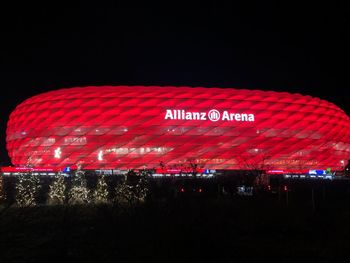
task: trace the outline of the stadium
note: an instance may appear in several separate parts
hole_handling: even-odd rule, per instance
[[[6,140],[8,152],[14,167],[50,167],[54,168],[80,165],[86,169],[132,169],[165,167],[197,167],[203,169],[245,170],[249,169],[294,170],[327,169],[342,170],[350,155],[350,120],[343,110],[331,103],[315,97],[281,92],[225,88],[154,86],[92,86],[61,89],[40,94],[30,98],[19,104],[9,117]]]

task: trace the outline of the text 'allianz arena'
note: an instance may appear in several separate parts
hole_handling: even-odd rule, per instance
[[[348,116],[339,108],[333,104],[321,99],[303,95],[268,91],[210,88],[205,88],[142,86],[101,86],[96,87],[70,88],[47,92],[30,98],[17,106],[10,116],[7,128],[7,148],[13,164],[17,166],[60,167],[81,164],[86,169],[107,169],[148,168],[159,167],[160,163],[170,166],[186,165],[195,163],[200,167],[211,169],[328,169],[340,170],[350,157],[350,121]]]

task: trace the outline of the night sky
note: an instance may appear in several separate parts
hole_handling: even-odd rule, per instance
[[[331,2],[324,5],[311,3],[307,4],[280,4],[264,1],[257,4],[247,1],[224,4],[213,1],[206,4],[200,1],[191,5],[165,1],[165,4],[151,6],[148,0],[142,7],[131,1],[123,3],[113,1],[75,2],[68,5],[55,5],[48,1],[41,3],[30,1],[24,4],[13,1],[9,4],[1,4],[0,11],[1,40],[0,45],[1,106],[1,165],[9,165],[9,159],[5,148],[6,126],[10,112],[20,103],[27,98],[45,91],[66,87],[94,85],[177,85],[212,87],[224,87],[284,91],[314,96],[333,102],[350,115],[349,90],[349,42],[350,11],[340,4]]]

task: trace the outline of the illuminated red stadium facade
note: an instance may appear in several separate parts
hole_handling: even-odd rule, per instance
[[[258,168],[281,169],[330,169],[340,170],[350,157],[350,121],[348,116],[335,105],[319,98],[282,92],[235,89],[144,86],[102,86],[62,89],[41,94],[28,99],[19,105],[10,116],[7,128],[7,148],[13,164],[17,166],[60,167],[81,164],[87,169],[120,169],[149,167],[159,167],[160,163],[172,167],[196,164],[200,167],[212,169],[254,169]]]

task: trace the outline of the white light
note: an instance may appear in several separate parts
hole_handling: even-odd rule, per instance
[[[103,153],[101,149],[98,154],[97,160],[98,159],[100,161],[104,160],[103,159]]]
[[[58,147],[54,152],[54,157],[58,159],[61,158],[61,152],[62,154],[60,147]]]
[[[343,164],[344,164],[344,160],[339,161]]]
[[[151,176],[156,177],[162,177],[164,175],[162,174],[154,174]]]

